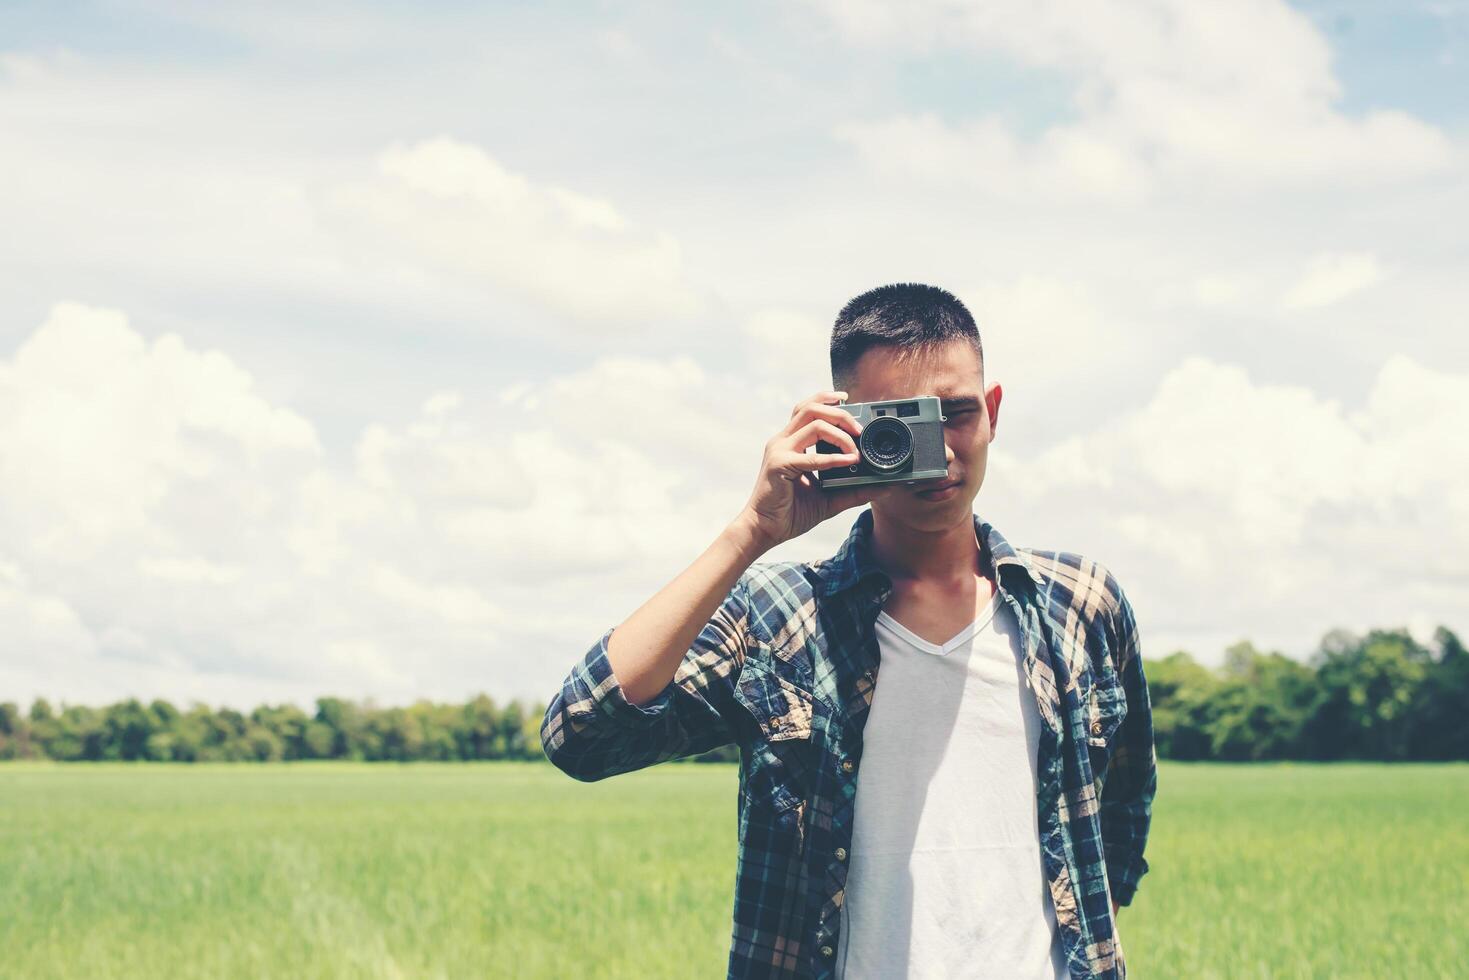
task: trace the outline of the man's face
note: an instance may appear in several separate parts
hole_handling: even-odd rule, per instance
[[[917,530],[939,530],[974,512],[972,504],[984,480],[988,447],[994,436],[1002,390],[997,382],[984,389],[981,363],[970,343],[955,340],[930,351],[899,358],[896,348],[878,347],[868,350],[859,360],[847,389],[849,402],[887,401],[924,395],[937,395],[941,400],[948,472],[947,480],[922,481],[873,503],[873,509]],[[923,493],[926,488],[956,480],[960,483],[948,496]]]

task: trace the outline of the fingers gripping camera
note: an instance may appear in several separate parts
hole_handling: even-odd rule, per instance
[[[816,472],[821,487],[831,489],[894,482],[912,483],[927,480],[942,480],[948,476],[940,399],[932,395],[894,401],[841,404],[837,406],[856,417],[863,429],[857,443],[859,460],[848,467],[835,467]],[[815,447],[819,453],[840,453],[844,449],[820,439]]]

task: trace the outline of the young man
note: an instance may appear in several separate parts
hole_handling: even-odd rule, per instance
[[[898,283],[853,298],[837,317],[830,343],[834,388],[796,404],[786,425],[767,442],[756,487],[739,515],[695,562],[620,625],[608,630],[572,670],[548,707],[541,733],[546,754],[562,771],[588,782],[734,742],[741,747],[738,864],[729,977],[890,977],[1123,978],[1127,975],[1115,920],[1149,867],[1143,857],[1156,781],[1151,713],[1133,610],[1115,578],[1101,564],[1074,553],[1017,548],[972,512],[998,419],[1002,388],[985,382],[982,349],[973,317],[957,298],[936,287]],[[838,403],[940,396],[949,476],[942,481],[823,491],[811,474],[855,461],[860,427]],[[840,550],[820,562],[758,562],[763,553],[848,508],[866,503]],[[820,439],[840,447],[844,455],[807,452]]]

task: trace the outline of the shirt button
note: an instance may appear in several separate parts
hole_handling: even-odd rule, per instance
[[[1102,726],[1100,721],[1093,721],[1091,724],[1091,732],[1093,735],[1100,734]]]
[[[829,945],[824,945],[820,948],[820,952],[823,957],[829,959],[834,956],[834,949]]]
[[[844,759],[841,763],[841,768],[844,773],[850,773],[855,769],[855,765],[851,759]]]
[[[845,861],[848,852],[842,847],[836,847],[834,854],[838,861]]]
[[[770,720],[770,726],[774,729],[779,729],[783,724],[783,719],[777,716],[772,716]]]

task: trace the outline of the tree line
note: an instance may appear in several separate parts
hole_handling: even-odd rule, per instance
[[[1159,758],[1187,760],[1469,760],[1469,654],[1454,632],[1440,626],[1429,645],[1420,644],[1405,630],[1331,631],[1306,663],[1241,642],[1229,648],[1220,668],[1205,667],[1184,650],[1144,662]],[[333,697],[317,699],[313,713],[291,704],[258,707],[249,713],[197,704],[183,710],[164,700],[125,700],[100,708],[35,701],[25,713],[13,702],[0,703],[0,759],[43,758],[64,761],[282,761],[324,759],[375,761],[544,759],[538,731],[546,706],[512,700],[501,705],[483,694],[461,705],[419,701],[409,707],[385,707]],[[696,757],[693,761],[738,760],[738,748],[727,746]]]
[[[165,700],[125,700],[100,708],[72,705],[57,708],[40,698],[23,714],[14,703],[0,703],[0,758],[46,758],[61,761],[263,762],[308,760],[407,761],[458,761],[504,759],[544,759],[538,731],[545,707],[513,700],[501,705],[483,694],[463,704],[439,704],[424,700],[407,707],[385,707],[333,697],[318,698],[313,713],[291,704],[258,707],[247,714],[231,708],[195,704],[184,711]]]
[[[1341,629],[1329,632],[1305,664],[1275,652],[1263,653],[1246,641],[1228,648],[1222,667],[1211,671],[1182,651],[1144,664],[1153,711],[1156,747],[1159,757],[1186,760],[1335,760],[1422,761],[1469,760],[1469,655],[1459,637],[1445,627],[1438,627],[1428,645],[1418,643],[1407,630],[1372,630],[1361,636]]]

